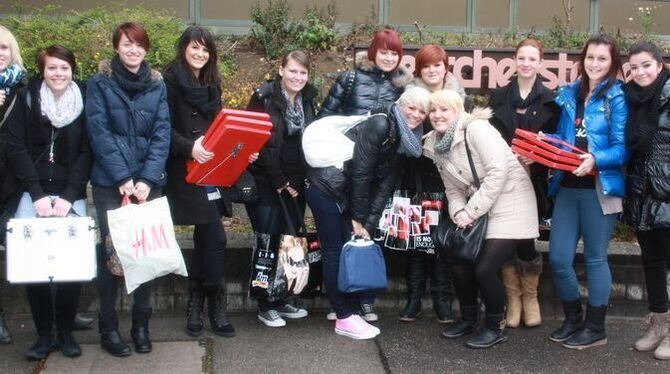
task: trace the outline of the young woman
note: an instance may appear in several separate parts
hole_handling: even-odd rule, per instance
[[[87,127],[94,159],[91,175],[92,193],[103,243],[99,246],[98,284],[100,301],[99,321],[102,348],[114,356],[128,356],[131,352],[119,333],[116,305],[119,278],[113,275],[106,266],[107,253],[105,240],[109,234],[106,211],[119,208],[123,194],[133,198],[140,202],[151,200],[161,195],[161,189],[166,182],[165,165],[169,150],[171,128],[165,88],[160,73],[152,70],[144,59],[150,47],[150,41],[144,28],[137,23],[127,22],[118,26],[113,33],[113,44],[116,54],[112,60],[101,62],[98,73],[89,80],[87,87],[87,100],[86,105]],[[136,353],[149,353],[152,349],[148,326],[152,310],[150,302],[151,282],[146,282],[133,291],[132,326],[131,333]]]
[[[605,319],[611,286],[611,276],[607,256],[609,244],[616,222],[618,213],[622,212],[622,199],[625,189],[622,167],[626,161],[625,134],[627,108],[622,85],[616,78],[621,72],[621,60],[616,42],[607,35],[591,36],[584,46],[581,54],[578,80],[559,89],[556,101],[562,111],[555,136],[588,152],[580,156],[583,161],[573,173],[555,171],[549,182],[549,196],[555,196],[555,204],[552,216],[549,259],[557,292],[563,303],[565,319],[561,326],[550,335],[551,341],[562,342],[564,347],[579,349],[606,344]],[[583,237],[587,280],[588,300],[586,319],[583,321],[578,282],[573,265],[577,242]]]
[[[449,216],[460,227],[467,227],[484,214],[488,214],[488,222],[485,244],[479,257],[475,263],[452,258],[454,283],[461,307],[461,319],[447,327],[442,334],[445,338],[455,338],[472,332],[478,324],[478,293],[480,293],[486,308],[486,322],[479,334],[466,342],[466,346],[473,348],[487,348],[506,341],[507,337],[503,335],[506,295],[498,274],[504,263],[515,254],[519,245],[538,236],[538,219],[534,193],[528,174],[497,131],[488,121],[491,115],[490,109],[475,109],[471,114],[465,113],[462,98],[455,91],[443,90],[432,93],[429,117],[434,130],[424,142],[424,153],[437,164],[445,186]],[[474,177],[467,154],[466,146],[470,149],[475,170],[481,182],[481,187],[474,191]]]
[[[423,89],[415,87],[404,92],[397,102],[382,110],[376,111],[362,123],[347,132],[346,136],[355,142],[352,159],[344,164],[343,170],[333,166],[325,168],[310,168],[307,200],[314,216],[321,245],[324,282],[331,306],[336,314],[335,333],[357,339],[370,339],[381,333],[379,329],[367,323],[359,314],[362,294],[343,294],[337,287],[340,255],[343,245],[350,240],[352,233],[363,238],[370,238],[377,226],[381,215],[396,185],[399,157],[403,155],[417,158],[421,156],[421,126],[427,114],[429,93]]]
[[[401,38],[394,30],[385,28],[376,32],[367,50],[357,53],[355,57],[355,69],[346,71],[339,75],[323,102],[319,112],[319,118],[331,115],[356,115],[365,114],[373,110],[381,110],[396,101],[400,96],[405,86],[410,83],[413,77],[405,67],[400,64],[403,50]],[[373,305],[375,297],[375,293],[366,293],[361,299],[360,312],[368,322],[377,321],[379,317],[373,309]],[[331,309],[327,316],[328,320],[336,320],[336,313]]]
[[[7,174],[6,161],[7,133],[7,128],[4,124],[16,107],[16,96],[17,90],[25,85],[25,70],[16,38],[13,35],[8,29],[0,24],[0,123],[3,123],[0,127],[0,186],[5,186],[4,180]],[[20,196],[12,191],[3,191],[0,191],[0,212],[9,217],[15,212]],[[0,344],[7,344],[11,343],[11,336],[5,322],[5,316],[2,307],[2,296],[0,293]],[[0,229],[5,230],[4,225]]]
[[[554,101],[554,92],[543,86],[543,77],[539,74],[542,67],[543,49],[539,41],[529,37],[518,44],[514,56],[516,74],[507,86],[501,87],[493,91],[490,96],[489,105],[494,112],[490,122],[498,130],[509,145],[514,137],[514,131],[518,128],[535,132],[554,133],[561,109]],[[516,328],[520,325],[522,312],[524,325],[528,327],[541,325],[541,316],[537,293],[542,264],[542,257],[535,249],[534,240],[528,240],[520,244],[515,257],[502,268],[502,276],[507,295],[506,327]],[[521,162],[528,168],[535,191],[538,209],[538,215],[541,221],[549,216],[549,202],[547,198],[547,168],[537,164],[532,164],[532,160],[520,157]]]
[[[286,217],[279,200],[283,194],[288,194],[291,198],[296,199],[303,215],[305,204],[304,192],[305,190],[306,164],[301,147],[302,133],[304,129],[315,117],[315,99],[318,91],[308,82],[310,60],[306,52],[299,50],[290,51],[283,59],[277,75],[274,80],[265,84],[255,91],[247,107],[248,110],[268,113],[273,124],[272,135],[259,154],[258,160],[247,168],[256,181],[259,196],[257,201],[245,205],[254,231],[258,233],[275,234],[287,233],[287,218],[291,219],[294,227],[298,227],[299,219],[296,212],[290,211],[292,216]],[[295,306],[285,300],[270,302],[259,300],[258,319],[268,327],[281,327],[286,325],[285,319],[299,319],[307,316],[307,310]]]
[[[64,46],[54,45],[45,49],[38,57],[39,78],[31,79],[26,89],[20,89],[15,109],[7,122],[9,137],[8,161],[12,164],[16,176],[25,189],[14,217],[18,218],[82,216],[86,215],[86,190],[92,159],[85,127],[84,100],[81,86],[72,81],[76,68],[75,55]],[[47,283],[26,285],[26,292],[39,339],[26,354],[27,360],[41,360],[53,349],[59,348],[67,358],[81,355],[81,349],[72,336],[73,325],[82,284],[75,282],[56,284],[54,304],[51,295],[51,286]],[[55,322],[57,332],[55,341],[52,330]]]
[[[439,323],[452,323],[451,302],[451,279],[450,268],[447,257],[442,256],[436,257],[419,254],[408,255],[406,279],[408,292],[405,306],[399,315],[399,320],[406,322],[414,321],[421,312],[421,299],[426,287],[427,276],[430,275],[430,286],[433,302],[433,309]],[[406,87],[421,87],[431,92],[447,89],[456,90],[465,100],[465,92],[455,76],[448,69],[448,56],[442,47],[430,44],[422,47],[415,55],[415,63],[414,80]],[[446,201],[444,197],[444,186],[435,164],[428,157],[422,156],[418,158],[405,157],[401,162],[401,190],[410,191],[410,196],[420,193],[427,193],[441,195],[446,207]],[[429,120],[423,122],[424,135],[433,130]]]
[[[177,56],[165,69],[164,75],[172,125],[170,155],[167,166],[167,182],[166,193],[170,203],[174,223],[180,225],[195,225],[193,234],[194,248],[189,266],[189,295],[186,332],[192,336],[199,336],[203,330],[202,312],[205,299],[207,299],[210,323],[215,334],[226,337],[234,337],[235,331],[228,318],[224,276],[226,237],[216,199],[209,199],[209,192],[216,193],[216,189],[186,183],[186,162],[192,159],[204,164],[215,155],[203,148],[202,143],[205,132],[221,108],[221,79],[217,69],[217,54],[215,40],[210,32],[199,26],[190,26],[182,34],[177,45]]]
[[[668,267],[670,263],[670,218],[667,208],[670,203],[670,191],[667,186],[670,179],[670,155],[667,151],[670,147],[670,75],[657,46],[646,42],[640,42],[631,47],[629,53],[629,61],[632,80],[625,85],[626,100],[629,106],[627,125],[627,144],[631,157],[628,164],[628,175],[624,205],[624,220],[635,229],[641,249],[650,313],[646,320],[646,334],[634,344],[635,349],[642,352],[655,350],[654,357],[661,360],[670,360],[670,319],[668,311]]]

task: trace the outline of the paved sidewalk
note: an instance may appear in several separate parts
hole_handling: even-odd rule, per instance
[[[415,323],[408,324],[397,322],[393,313],[384,311],[379,326],[383,332],[377,339],[369,341],[355,341],[332,333],[332,322],[325,321],[325,312],[317,312],[304,320],[290,321],[286,328],[272,329],[262,326],[253,313],[233,314],[231,318],[238,332],[238,337],[227,339],[206,334],[198,340],[206,341],[211,338],[212,373],[349,373],[356,372],[369,374],[388,373],[670,373],[670,362],[655,361],[651,354],[635,352],[630,346],[640,333],[641,320],[608,318],[609,345],[583,351],[567,350],[547,339],[547,333],[558,325],[560,321],[547,321],[543,326],[533,329],[507,330],[509,341],[489,350],[471,350],[462,346],[465,339],[445,340],[439,336],[442,327],[427,313]],[[28,316],[9,320],[15,341],[12,345],[0,346],[0,373],[33,373],[37,365],[22,360],[23,354],[34,341],[34,328]],[[176,342],[193,341],[183,331],[183,319],[181,315],[157,315],[152,318],[151,333],[155,342]],[[151,374],[165,371],[147,371],[153,360],[161,360],[159,353],[139,356],[134,356],[134,360],[111,358],[116,367],[127,365],[126,374],[136,373]],[[95,344],[89,347],[91,354],[99,353],[97,331],[76,332],[79,343]],[[88,359],[82,357],[71,361],[73,369],[61,372],[70,374]],[[127,317],[122,320],[122,334],[128,338],[130,321]],[[142,366],[133,365],[141,358]],[[160,361],[153,367],[160,367]]]

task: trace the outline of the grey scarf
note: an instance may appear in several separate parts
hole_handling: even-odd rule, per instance
[[[285,89],[282,84],[282,94],[286,101],[286,110],[284,114],[285,119],[287,124],[287,131],[289,136],[292,136],[297,133],[303,130],[305,121],[303,108],[302,103],[302,97],[300,92],[296,95],[295,100],[293,106]]]
[[[445,133],[441,134],[436,132],[436,141],[434,145],[434,152],[441,155],[447,159],[455,133],[458,126],[458,119],[455,122],[450,125]]]
[[[417,158],[421,156],[422,152],[421,137],[423,134],[423,124],[421,124],[412,130],[408,126],[400,108],[398,105],[394,105],[393,110],[401,136],[400,144],[397,150],[397,153],[405,156]]]

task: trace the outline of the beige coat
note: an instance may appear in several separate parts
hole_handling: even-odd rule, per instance
[[[449,214],[453,218],[457,212],[464,210],[475,219],[488,212],[489,218],[486,239],[528,239],[538,237],[538,220],[536,202],[534,191],[527,172],[496,129],[487,121],[491,116],[491,109],[475,109],[472,114],[463,113],[457,124],[457,129],[447,158],[434,153],[433,148],[437,135],[434,131],[426,135],[424,146],[424,154],[435,162],[445,185]],[[466,126],[468,143],[481,185],[480,190],[475,190],[474,183],[466,152],[464,137]]]

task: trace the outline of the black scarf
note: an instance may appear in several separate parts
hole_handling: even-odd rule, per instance
[[[646,151],[647,147],[658,127],[661,92],[666,82],[670,77],[667,71],[663,69],[652,84],[646,87],[640,87],[632,80],[625,85],[625,96],[629,107],[626,127],[627,135],[627,144],[632,153],[642,153]]]
[[[180,62],[173,65],[172,70],[175,78],[175,82],[183,96],[186,102],[202,113],[206,118],[213,119],[221,107],[221,93],[216,83],[211,81],[210,85],[202,86],[194,75],[191,70],[185,67]]]
[[[536,108],[542,93],[542,80],[541,76],[537,75],[533,86],[530,92],[526,98],[522,99],[520,95],[520,91],[517,77],[516,77],[510,81],[510,85],[505,99],[505,103],[509,116],[508,120],[513,129],[517,124],[517,116],[519,120],[518,125],[519,128],[527,130],[531,128],[530,118],[527,114]],[[524,114],[517,113],[517,109],[527,110]]]
[[[148,88],[151,82],[151,71],[147,61],[142,61],[139,69],[136,74],[131,72],[124,67],[117,53],[111,61],[112,77],[127,94],[132,97],[136,94],[145,90]]]

